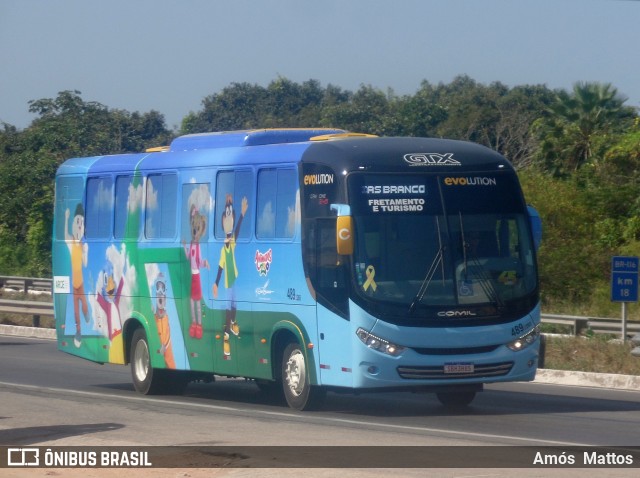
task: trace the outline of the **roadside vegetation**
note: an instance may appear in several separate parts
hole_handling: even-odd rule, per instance
[[[606,373],[634,375],[640,375],[640,357],[631,356],[631,350],[635,347],[630,342],[624,343],[609,336],[595,336],[554,338],[546,336],[545,369]]]

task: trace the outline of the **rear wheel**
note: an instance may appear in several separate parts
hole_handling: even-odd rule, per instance
[[[310,385],[309,381],[308,366],[304,353],[301,347],[298,343],[289,343],[285,349],[282,360],[282,383],[285,399],[290,407],[299,410],[307,410],[314,409],[320,406],[325,394],[324,390],[318,387]]]
[[[152,368],[148,342],[144,329],[138,328],[134,332],[131,344],[130,362],[133,382],[136,391],[143,394],[157,394],[164,391],[166,383],[166,375],[164,370],[160,370]]]
[[[458,392],[440,392],[436,394],[437,397],[441,404],[448,408],[463,408],[469,405],[474,399],[477,393],[473,391],[460,391]]]

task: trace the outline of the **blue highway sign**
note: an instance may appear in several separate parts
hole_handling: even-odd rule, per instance
[[[611,302],[638,302],[638,277],[640,261],[638,257],[624,256],[615,256],[612,258],[611,281]]]

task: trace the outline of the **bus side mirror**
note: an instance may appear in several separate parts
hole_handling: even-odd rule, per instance
[[[340,255],[349,255],[353,254],[353,220],[351,216],[337,216],[336,233],[336,237],[337,253]]]
[[[542,222],[538,212],[535,208],[531,206],[527,206],[528,213],[531,226],[535,249],[538,250],[540,244],[542,240]]]

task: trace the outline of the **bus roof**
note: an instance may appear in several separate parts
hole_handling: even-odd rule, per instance
[[[512,169],[511,165],[503,156],[488,148],[471,142],[430,138],[396,137],[375,137],[370,135],[354,134],[338,129],[311,128],[307,129],[268,129],[196,134],[182,136],[175,139],[169,147],[152,148],[143,153],[75,158],[66,161],[58,170],[58,174],[75,174],[143,171],[173,169],[184,167],[204,167],[214,165],[227,166],[237,164],[265,164],[291,161],[320,163],[331,167],[336,171],[402,171],[421,172],[442,170],[475,171],[495,171],[499,169]],[[271,145],[278,147],[262,148]]]
[[[186,135],[177,138],[171,143],[170,152],[187,151],[203,149],[223,148],[249,146],[258,146],[272,144],[293,143],[304,142],[318,136],[338,134],[343,134],[347,132],[339,129],[319,128],[312,129],[296,128],[289,129],[270,129],[207,133]]]

